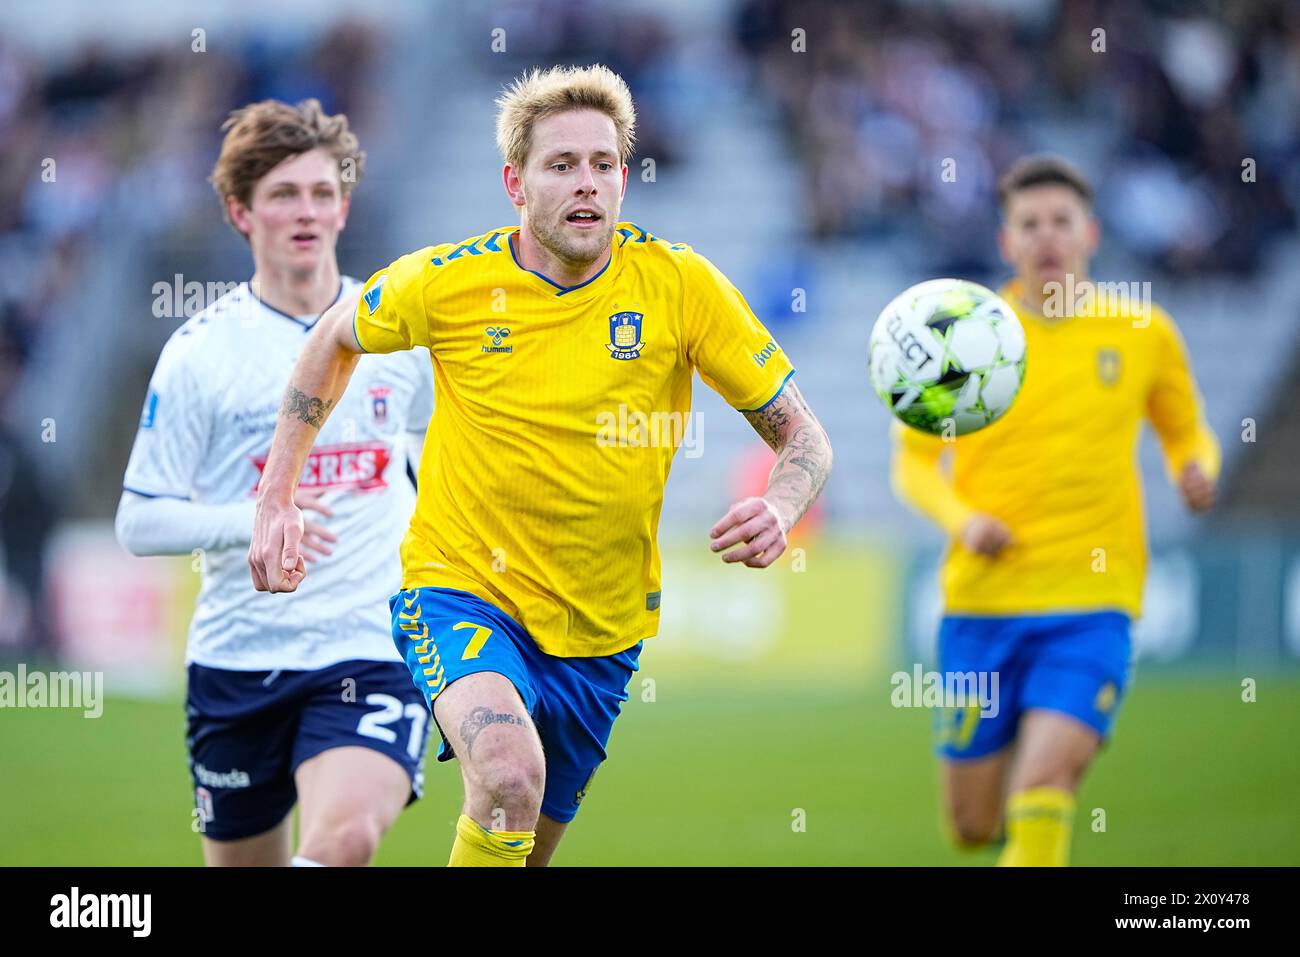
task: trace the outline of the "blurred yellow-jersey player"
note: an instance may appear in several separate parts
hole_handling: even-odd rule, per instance
[[[428,702],[443,738],[439,760],[460,760],[466,799],[450,859],[451,865],[546,865],[599,767],[644,640],[657,633],[661,596],[657,528],[670,461],[686,434],[694,371],[744,416],[778,455],[765,492],[736,502],[710,530],[710,548],[727,562],[767,568],[786,550],[788,532],[813,502],[830,472],[830,444],[793,380],[790,361],[723,274],[685,244],[665,241],[620,218],[636,115],[624,80],[603,66],[530,71],[498,99],[497,141],[505,161],[502,184],[521,222],[407,255],[371,276],[358,299],[324,315],[292,376],[260,491],[249,569],[259,590],[293,591],[306,572],[297,553],[302,519],[291,498],[315,431],[344,389],[358,353],[429,347],[437,399],[420,469],[416,509],[402,549],[404,586],[390,601],[395,644]]]
[[[1028,362],[1024,385],[1008,413],[996,425],[951,442],[896,424],[896,485],[901,494],[936,521],[954,539],[943,568],[944,607],[949,614],[1018,615],[1068,610],[1117,609],[1134,618],[1140,614],[1146,548],[1141,489],[1134,456],[1142,421],[1150,421],[1162,445],[1169,473],[1176,482],[1190,463],[1213,475],[1218,467],[1218,443],[1205,425],[1181,338],[1171,319],[1157,306],[1132,308],[1088,302],[1069,319],[1047,319],[1027,304],[1020,279],[1011,281],[999,293],[1017,312],[1025,331]],[[978,529],[982,516],[995,516],[1009,542],[993,560],[980,540],[964,534],[973,521]],[[951,476],[940,473],[941,458],[947,449],[952,450]]]
[[[950,830],[961,844],[975,847],[994,838],[1005,820],[1004,864],[1065,864],[1076,788],[1098,748],[1108,735],[1128,680],[1131,656],[1130,621],[1140,614],[1147,548],[1136,449],[1143,420],[1150,422],[1160,439],[1169,475],[1194,511],[1211,506],[1219,467],[1219,445],[1206,424],[1181,337],[1169,316],[1142,296],[1143,286],[1093,285],[1086,270],[1098,239],[1090,185],[1074,167],[1055,157],[1031,157],[1014,166],[1003,180],[1001,250],[1017,276],[1000,291],[1025,326],[1027,366],[1022,390],[1003,420],[950,442],[896,425],[892,480],[897,494],[937,522],[951,537],[942,575],[945,614],[938,639],[941,672],[998,675],[999,708],[965,707],[944,715],[938,726]]]

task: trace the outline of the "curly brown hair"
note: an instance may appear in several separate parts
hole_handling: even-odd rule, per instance
[[[295,106],[270,98],[232,111],[220,128],[225,134],[219,156],[209,179],[221,201],[223,215],[233,228],[226,200],[232,196],[245,206],[250,206],[254,186],[268,172],[287,158],[322,147],[335,159],[340,169],[340,185],[343,195],[348,195],[362,177],[366,157],[344,114],[327,115],[317,99],[311,98]]]

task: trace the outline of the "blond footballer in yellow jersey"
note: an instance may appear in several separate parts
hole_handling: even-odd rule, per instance
[[[620,441],[607,430],[621,409],[659,423],[688,411],[692,369],[748,419],[779,456],[764,496],[737,501],[710,531],[710,546],[724,561],[766,568],[785,550],[786,534],[817,496],[832,465],[829,441],[794,383],[787,358],[725,277],[692,249],[619,221],[636,121],[631,96],[619,76],[600,66],[525,73],[499,100],[497,132],[505,192],[520,214],[520,224],[414,252],[372,275],[361,297],[326,313],[291,378],[262,485],[249,561],[255,588],[293,592],[306,573],[298,554],[302,518],[291,497],[313,436],[341,394],[360,352],[430,347],[438,400],[421,465],[417,509],[403,547],[404,589],[392,598],[394,638],[444,737],[439,759],[458,758],[466,787],[451,865],[545,866],[591,784],[644,639],[655,634],[660,597],[656,528],[674,443]]]
[[[428,345],[434,357],[438,404],[419,478],[422,494],[403,549],[405,588],[438,587],[470,591],[517,619],[543,652],[563,657],[613,655],[656,633],[659,619],[659,558],[654,534],[674,448],[672,426],[690,413],[692,369],[739,410],[757,410],[778,394],[794,370],[725,276],[688,246],[662,240],[633,223],[616,223],[609,257],[596,275],[574,286],[560,286],[519,264],[517,226],[411,253],[372,277],[354,322],[358,343],[370,353]]]
[[[1218,446],[1204,419],[1181,339],[1169,316],[1153,304],[1140,301],[1118,309],[1107,297],[1062,294],[1089,287],[1088,264],[1099,240],[1088,181],[1064,159],[1041,155],[1016,163],[1002,181],[1001,253],[1017,275],[1002,291],[1025,327],[1027,366],[1023,389],[1004,418],[986,429],[951,442],[896,429],[893,480],[897,494],[939,524],[951,536],[943,573],[945,612],[939,640],[940,671],[999,675],[998,712],[965,707],[940,723],[944,799],[950,833],[961,846],[977,847],[995,839],[1006,823],[1001,865],[1062,865],[1067,862],[1076,788],[1109,731],[1127,682],[1131,656],[1129,622],[1139,613],[1147,550],[1135,449],[1142,423],[1149,420],[1161,441],[1169,473],[1192,511],[1211,507],[1219,463]],[[944,471],[944,451],[951,452],[951,473]]]

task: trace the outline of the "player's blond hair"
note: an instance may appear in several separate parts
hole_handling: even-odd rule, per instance
[[[553,67],[544,71],[537,67],[520,75],[496,101],[499,109],[496,128],[497,146],[506,162],[517,169],[522,169],[531,147],[534,126],[542,118],[575,109],[594,109],[610,117],[615,127],[620,162],[625,166],[631,157],[634,141],[636,115],[631,94],[623,78],[604,65],[597,64],[587,67]]]
[[[285,159],[323,146],[342,169],[347,162],[348,176],[340,175],[340,187],[344,197],[350,193],[363,174],[366,155],[349,126],[346,114],[327,115],[317,99],[311,98],[294,105],[273,99],[263,100],[232,111],[221,127],[225,135],[210,181],[221,200],[223,214],[232,227],[227,201],[232,196],[246,207],[251,206],[252,193],[258,181]]]

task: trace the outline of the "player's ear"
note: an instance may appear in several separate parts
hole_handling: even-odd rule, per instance
[[[526,204],[522,182],[518,175],[516,168],[507,162],[503,167],[503,183],[508,196],[514,206],[521,208]]]
[[[340,208],[338,228],[340,231],[345,228],[350,208],[351,193],[342,193]]]
[[[1094,256],[1099,246],[1100,236],[1100,224],[1097,216],[1090,212],[1085,229],[1085,236],[1086,250],[1089,258]]]
[[[237,197],[232,195],[226,197],[226,206],[229,218],[235,229],[247,238],[251,235],[251,225],[249,211]]]
[[[1005,219],[999,226],[997,233],[997,243],[1000,256],[1004,264],[1014,267],[1014,263],[1012,260],[1009,250],[1007,230]]]
[[[621,186],[620,200],[621,199],[625,198],[627,182],[630,168],[627,164],[623,164],[622,188]]]

